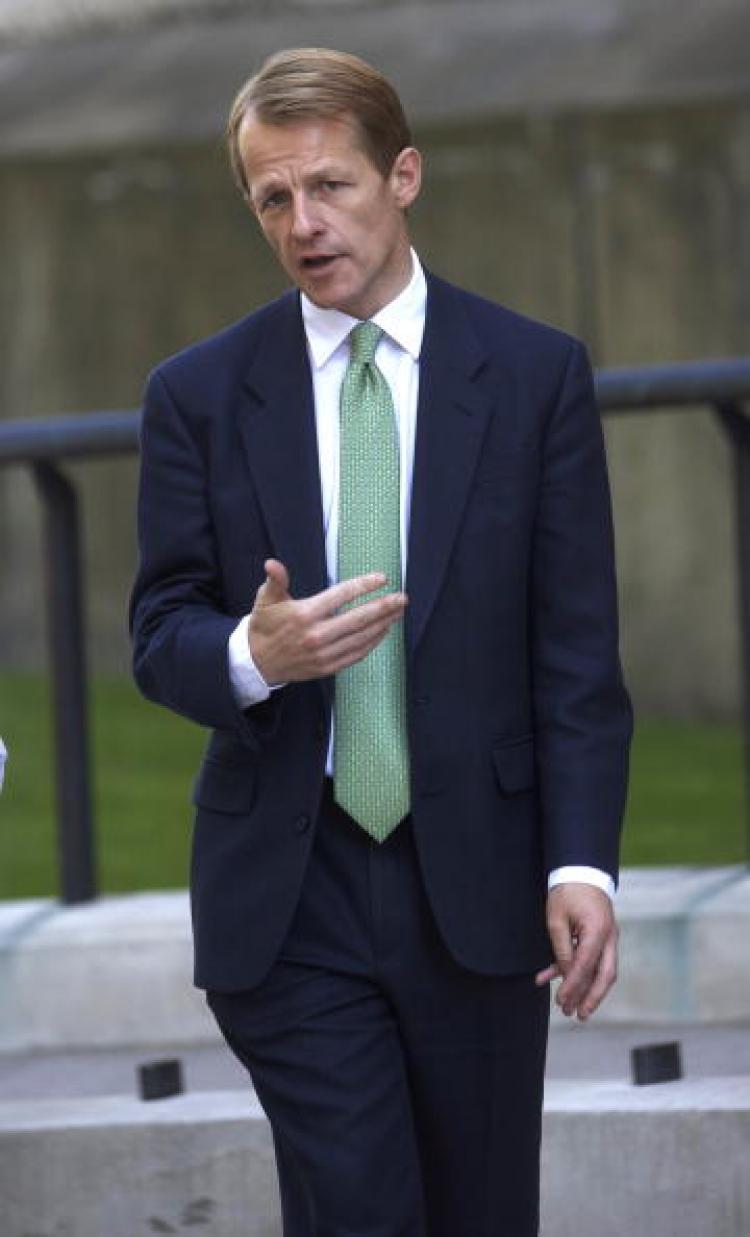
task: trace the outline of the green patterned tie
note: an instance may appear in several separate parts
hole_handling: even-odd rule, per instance
[[[399,450],[399,438],[389,385],[373,361],[382,330],[372,322],[363,322],[351,331],[349,364],[340,391],[340,483],[338,553],[338,580],[376,571],[385,573],[390,591],[401,588]],[[375,840],[383,841],[409,811],[409,776],[406,725],[403,623],[398,620],[370,655],[336,675],[335,716],[335,799]]]

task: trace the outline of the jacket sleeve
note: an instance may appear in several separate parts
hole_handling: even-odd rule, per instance
[[[558,392],[546,424],[533,547],[532,642],[533,703],[547,870],[572,864],[598,867],[617,879],[620,832],[626,797],[629,743],[633,727],[630,702],[622,680],[618,649],[618,624],[611,509],[602,431],[588,358],[582,346],[573,340]]]
[[[139,566],[130,602],[130,624],[133,641],[133,665],[135,679],[145,696],[208,727],[232,729],[245,744],[256,748],[262,736],[274,729],[283,693],[277,692],[267,701],[243,711],[235,701],[229,675],[228,640],[239,618],[226,613],[208,490],[207,423],[191,421],[177,403],[163,375],[157,370],[148,383],[144,405],[141,435],[141,467],[138,506]]]

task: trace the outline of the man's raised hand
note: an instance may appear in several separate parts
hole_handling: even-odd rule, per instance
[[[393,623],[402,618],[407,602],[404,592],[382,594],[343,612],[340,608],[382,588],[387,582],[383,573],[373,573],[346,580],[307,598],[293,599],[289,591],[289,576],[285,565],[273,558],[265,562],[266,579],[257,592],[248,627],[248,642],[254,663],[268,685],[319,678],[334,674],[365,657],[385,636]]]

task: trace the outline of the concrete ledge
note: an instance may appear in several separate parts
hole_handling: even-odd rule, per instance
[[[750,1230],[750,1077],[679,1082],[647,1087],[633,1087],[624,1083],[557,1083],[548,1085],[543,1147],[542,1233],[547,1237],[731,1237],[744,1237]]]
[[[194,1094],[152,1104],[124,1098],[0,1104],[0,1197],[3,1201],[3,1237],[27,1237],[32,1233],[75,1233],[75,1237],[127,1237],[146,1232],[174,1233],[202,1225],[214,1237],[279,1237],[278,1208],[270,1133],[254,1096],[240,1092]],[[750,1227],[750,1078],[735,1078],[635,1088],[623,1083],[558,1083],[547,1086],[543,1159],[543,1232],[546,1237],[726,1237],[746,1237]]]
[[[79,1237],[133,1237],[137,1234],[200,1231],[219,1237],[280,1237],[279,1211],[270,1132],[256,1100],[248,1092],[201,1093],[153,1103],[124,1098],[19,1103],[0,1106],[0,1191],[3,1237],[29,1237],[33,1234],[74,1234]]]
[[[616,906],[622,930],[619,981],[597,1016],[610,1021],[672,1021],[711,1022],[746,1021],[750,1015],[750,989],[747,983],[747,964],[741,944],[750,935],[750,873],[747,868],[741,866],[708,869],[686,868],[631,869],[624,872]]]
[[[105,898],[91,905],[64,908],[49,900],[0,904],[0,1050],[20,1050],[205,1043],[218,1037],[201,995],[192,989],[192,955],[187,894],[176,892]],[[744,955],[738,944],[750,937],[750,874],[742,867],[714,869],[643,869],[624,872],[618,905],[622,929],[620,981],[598,1015],[599,1022],[725,1022],[750,1020],[750,996]]]
[[[190,916],[186,892],[136,894],[105,898],[94,903],[65,908],[50,900],[0,904],[0,1050],[198,1043],[216,1039],[218,1035],[201,993],[193,988]]]

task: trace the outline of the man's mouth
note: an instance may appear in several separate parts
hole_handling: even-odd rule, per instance
[[[333,263],[337,259],[338,255],[313,255],[301,258],[301,265],[304,270],[312,272],[322,271],[330,267]]]

